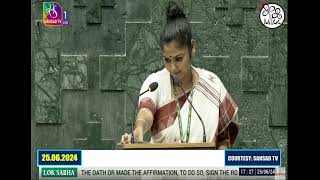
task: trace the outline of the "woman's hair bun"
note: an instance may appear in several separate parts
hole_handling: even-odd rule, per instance
[[[183,7],[182,0],[179,4],[177,1],[174,1],[170,0],[168,4],[166,13],[167,19],[175,19],[179,17],[183,17],[184,18],[186,17],[183,11]]]

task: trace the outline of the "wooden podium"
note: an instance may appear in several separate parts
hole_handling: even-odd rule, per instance
[[[154,143],[136,143],[134,144],[120,144],[119,146],[124,150],[166,150],[171,149],[183,150],[187,149],[192,150],[197,150],[201,149],[206,150],[214,150],[216,149],[216,145],[213,143],[178,143],[172,144]]]

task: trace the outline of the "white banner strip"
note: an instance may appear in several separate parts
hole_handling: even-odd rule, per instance
[[[169,167],[167,166],[176,167],[185,167],[189,166],[196,167],[222,167],[225,165],[224,154],[224,150],[159,150],[82,150],[82,167],[125,167],[123,166],[132,167]]]

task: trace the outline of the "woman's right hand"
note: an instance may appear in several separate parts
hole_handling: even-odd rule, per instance
[[[120,144],[130,144],[131,142],[131,134],[125,133],[126,134],[122,135],[121,139]]]
[[[143,140],[143,129],[141,128],[137,128],[133,131],[134,137],[134,141],[137,142],[142,142]],[[122,135],[120,143],[123,144],[131,144],[131,138],[132,134],[124,133],[126,134]]]

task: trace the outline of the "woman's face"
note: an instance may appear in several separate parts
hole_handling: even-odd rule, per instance
[[[168,43],[163,45],[163,58],[165,67],[170,73],[172,75],[177,78],[181,81],[183,82],[191,76],[187,76],[190,75],[191,71],[191,60],[189,48],[185,46],[181,47],[177,45],[176,41],[172,41]]]

